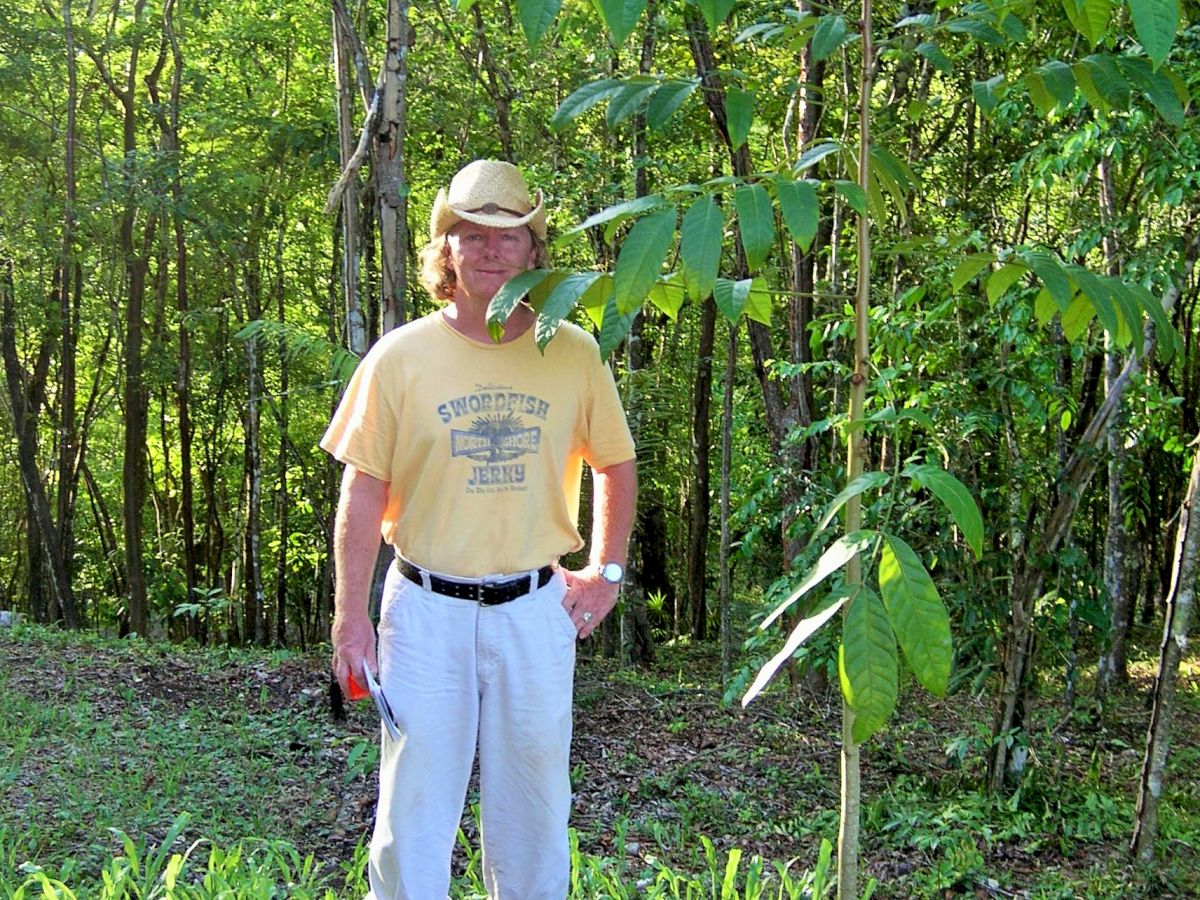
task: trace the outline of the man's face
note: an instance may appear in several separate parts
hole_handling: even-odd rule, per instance
[[[518,273],[534,266],[536,254],[531,233],[527,227],[499,228],[461,221],[447,233],[450,258],[457,280],[457,296],[488,302],[506,281]]]

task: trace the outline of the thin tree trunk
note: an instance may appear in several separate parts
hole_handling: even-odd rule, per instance
[[[1178,526],[1171,587],[1167,597],[1167,610],[1160,653],[1160,663],[1153,694],[1153,703],[1140,782],[1136,815],[1130,850],[1141,863],[1152,863],[1159,822],[1158,815],[1170,746],[1180,663],[1186,649],[1190,622],[1200,568],[1200,436],[1192,444],[1197,448],[1186,495],[1182,507]]]
[[[857,426],[865,417],[867,382],[870,370],[869,335],[871,253],[869,217],[860,213],[857,220],[857,285],[855,301],[855,349],[850,391],[847,485],[864,473],[867,455],[864,429]],[[838,900],[856,900],[859,862],[861,785],[860,748],[853,736],[854,713],[843,696],[840,821],[838,852]],[[859,91],[859,154],[858,183],[865,191],[869,184],[871,95],[873,82],[872,0],[864,0],[862,7],[861,32],[862,40]],[[858,601],[852,593],[863,581],[861,557],[856,553],[846,565],[846,584],[852,595],[846,606]],[[861,529],[861,494],[856,494],[846,503],[845,530],[849,534]]]
[[[623,590],[624,612],[620,622],[622,634],[622,648],[628,647],[629,661],[635,665],[646,666],[653,662],[655,653],[646,604],[647,594],[646,561],[664,552],[664,547],[649,544],[646,527],[647,517],[639,510],[632,536],[629,557],[631,563]],[[651,356],[645,343],[646,316],[644,312],[636,318],[628,335],[626,355],[628,389],[626,399],[631,431],[639,448],[645,445],[644,434],[646,427],[646,402],[643,392],[639,389],[640,379],[648,367]],[[651,191],[645,167],[641,162],[647,159],[647,129],[644,112],[634,116],[635,196],[645,196]],[[652,70],[656,39],[655,18],[656,0],[648,0],[646,22],[639,61],[639,73],[646,74]],[[658,504],[658,495],[638,498],[641,509]]]
[[[1106,440],[1108,455],[1108,505],[1103,567],[1103,577],[1110,604],[1110,628],[1106,647],[1102,650],[1097,667],[1096,691],[1102,701],[1111,688],[1124,682],[1127,677],[1126,648],[1132,599],[1129,587],[1129,537],[1126,529],[1122,485],[1128,466],[1129,451],[1125,448],[1122,427],[1124,418],[1119,407],[1107,429]],[[1110,166],[1105,158],[1098,166],[1098,179],[1104,236],[1102,242],[1109,275],[1119,276],[1115,229],[1116,201]],[[1106,338],[1105,371],[1105,391],[1110,391],[1120,372],[1123,361],[1109,334]]]
[[[64,0],[62,9],[68,80],[66,133],[64,139],[64,188],[65,192],[62,249],[58,272],[60,342],[58,385],[58,402],[59,416],[57,513],[59,545],[67,580],[72,581],[74,566],[74,522],[79,473],[80,440],[76,407],[77,399],[77,338],[79,330],[82,275],[75,248],[75,210],[77,199],[76,149],[77,133],[78,80],[75,39],[70,0]]]
[[[183,211],[183,194],[180,173],[182,163],[179,133],[180,98],[183,59],[173,22],[173,3],[168,3],[165,24],[173,55],[169,118],[169,148],[176,156],[171,188],[174,205],[172,216],[175,251],[176,281],[176,305],[179,317],[179,360],[175,388],[180,447],[180,507],[184,557],[183,561],[187,602],[195,602],[197,596],[199,560],[196,539],[192,445],[194,429],[191,418],[191,394],[192,370],[188,256]],[[196,640],[200,639],[200,616],[194,616],[188,622],[189,635]]]
[[[503,151],[504,159],[510,162],[516,162],[511,123],[511,104],[516,95],[507,73],[496,64],[488,42],[483,16],[479,3],[474,3],[472,7],[478,51],[477,62],[485,78],[480,77],[478,71],[476,76],[484,85],[493,103],[497,135]]]
[[[0,286],[2,313],[2,325],[0,339],[9,398],[18,444],[18,468],[31,516],[28,527],[38,535],[38,548],[48,571],[55,604],[67,626],[74,629],[81,624],[78,618],[75,600],[58,539],[59,532],[55,525],[37,459],[36,420],[27,414],[30,405],[16,346],[15,304],[12,260],[5,260],[4,282]],[[41,371],[33,377],[45,379],[46,371]],[[31,574],[36,566],[31,555]]]
[[[374,150],[375,195],[379,219],[383,298],[382,330],[386,332],[406,322],[407,264],[408,230],[407,225],[408,187],[405,172],[405,139],[406,133],[408,54],[410,35],[408,0],[388,0],[387,51],[384,64],[384,82],[381,114]]]
[[[692,474],[689,501],[687,572],[689,628],[693,641],[705,640],[707,622],[706,571],[711,503],[710,492],[710,470],[712,367],[717,309],[711,296],[702,303],[692,424]]]
[[[289,418],[290,405],[289,390],[289,365],[287,341],[281,337],[278,344],[279,384],[279,402],[277,408],[277,417],[280,439],[277,461],[277,520],[279,543],[276,559],[275,643],[283,648],[287,643],[287,606],[290,527],[290,504],[288,480]],[[275,288],[278,322],[286,325],[286,297],[283,253],[286,222],[286,217],[279,223],[275,251]],[[299,632],[303,637],[303,620]]]
[[[723,400],[721,471],[720,482],[720,543],[719,584],[719,623],[722,681],[727,682],[732,671],[733,641],[731,631],[731,539],[730,534],[732,443],[733,439],[733,397],[737,366],[738,338],[736,323],[730,323],[729,328]]]
[[[247,362],[247,401],[245,417],[245,461],[246,509],[244,543],[245,622],[244,639],[262,647],[267,641],[265,591],[262,574],[261,517],[262,482],[261,435],[261,404],[265,388],[257,337],[250,337],[245,343]],[[262,276],[256,234],[249,239],[255,243],[248,248],[249,258],[244,260],[247,313],[248,322],[262,319]],[[260,209],[256,212],[260,220],[264,211]]]
[[[122,109],[124,184],[126,195],[118,231],[128,295],[125,308],[118,315],[125,323],[123,362],[125,374],[124,390],[123,495],[124,556],[128,590],[127,625],[130,631],[146,636],[149,629],[148,597],[143,564],[142,517],[145,498],[145,460],[147,433],[147,394],[143,379],[144,302],[148,262],[157,220],[157,211],[149,212],[143,229],[141,247],[136,247],[134,232],[139,207],[134,192],[137,176],[131,167],[136,165],[138,123],[137,102],[138,65],[143,37],[140,25],[147,0],[138,0],[134,6],[129,57],[125,64],[125,85],[119,86],[99,53],[87,44],[82,47],[95,63],[99,74]],[[161,70],[166,44],[165,34],[158,62],[146,79],[152,87]]]
[[[360,290],[359,190],[357,181],[353,176],[348,179],[341,195],[342,251],[342,284],[345,315],[345,339],[347,348],[360,357],[366,354],[367,346],[367,325],[362,309]],[[335,13],[333,17],[333,52],[337,105],[337,119],[341,164],[344,172],[348,170],[355,153],[350,94],[352,83],[349,61],[351,38],[341,26],[340,19]]]

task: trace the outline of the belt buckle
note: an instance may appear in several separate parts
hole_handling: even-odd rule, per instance
[[[484,605],[491,605],[486,598],[486,590],[490,587],[501,587],[509,580],[502,576],[483,576],[475,586],[475,601]]]

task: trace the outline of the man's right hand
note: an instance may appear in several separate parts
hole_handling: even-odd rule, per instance
[[[378,674],[375,631],[368,613],[368,597],[379,547],[381,522],[387,501],[389,484],[347,465],[343,475],[334,531],[334,555],[336,575],[335,613],[331,633],[333,648],[332,669],[344,697],[351,698],[350,675],[361,687],[366,685],[363,669],[364,660]]]
[[[373,672],[378,672],[375,630],[368,616],[345,617],[337,616],[334,621],[331,636],[333,646],[332,669],[344,697],[351,699],[359,699],[365,695],[366,679],[363,670],[364,660]],[[351,676],[362,690],[352,692],[350,682]]]

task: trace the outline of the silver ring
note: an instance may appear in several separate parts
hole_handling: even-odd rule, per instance
[[[584,612],[581,617],[582,621],[585,623],[589,622],[593,617],[593,613],[589,612]]]

